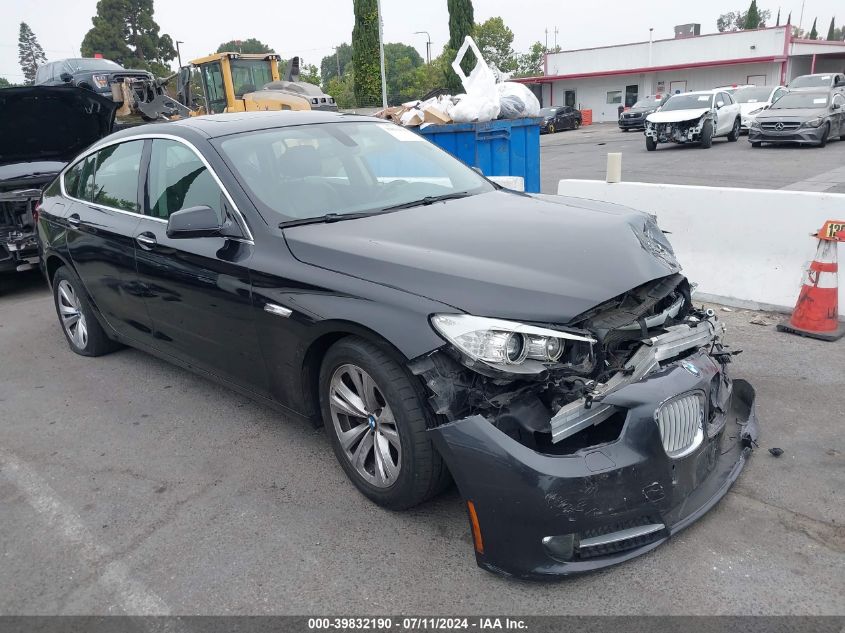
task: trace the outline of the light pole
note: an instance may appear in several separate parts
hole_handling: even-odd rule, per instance
[[[425,34],[427,37],[426,47],[427,55],[427,62],[430,66],[431,62],[431,43],[430,34],[426,31],[417,31],[413,34]]]
[[[179,45],[185,42],[181,41],[178,41],[178,39],[175,43],[177,55],[177,59],[180,70],[182,67],[180,49]]]
[[[377,0],[377,9],[379,28],[379,44],[380,64],[382,93],[382,107],[386,109],[388,107],[387,98],[387,91],[385,71],[384,45],[383,42],[383,25],[381,7],[381,0]]]

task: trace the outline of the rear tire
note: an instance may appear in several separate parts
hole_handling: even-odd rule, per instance
[[[322,364],[319,380],[320,407],[323,419],[336,456],[347,476],[361,493],[380,506],[395,510],[409,509],[441,492],[451,480],[445,464],[428,436],[427,429],[436,425],[433,416],[428,409],[422,385],[382,347],[358,337],[349,337],[341,340],[328,350]],[[368,415],[355,415],[355,410]]]
[[[710,148],[712,144],[713,130],[713,126],[712,121],[708,120],[703,124],[701,133],[700,142],[702,148]]]
[[[650,136],[646,136],[646,147],[647,151],[655,151],[657,147],[657,142],[651,137]]]
[[[63,266],[56,271],[53,280],[53,290],[54,302],[63,333],[72,351],[80,355],[92,357],[102,356],[118,349],[122,346],[108,337],[98,321],[90,304],[81,280],[69,267]]]
[[[573,129],[578,129],[581,127],[582,123],[580,119],[576,119],[574,125]]]
[[[741,123],[738,117],[735,122],[731,132],[727,136],[728,141],[732,142],[736,142],[739,138],[741,131]]]
[[[552,134],[554,134],[556,130],[554,124],[552,124],[550,123],[547,128],[547,133]]]

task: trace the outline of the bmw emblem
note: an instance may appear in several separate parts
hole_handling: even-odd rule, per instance
[[[696,377],[700,376],[700,371],[698,367],[691,363],[687,361],[683,361],[681,364],[683,368]]]

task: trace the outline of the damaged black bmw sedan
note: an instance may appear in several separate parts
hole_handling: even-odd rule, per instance
[[[757,434],[753,388],[727,375],[732,352],[722,344],[724,328],[714,314],[693,305],[692,290],[654,218],[627,208],[586,200],[517,193],[500,188],[414,133],[384,121],[340,114],[270,112],[220,115],[125,130],[100,141],[71,163],[45,192],[39,213],[42,265],[54,294],[59,321],[72,351],[94,357],[126,343],[214,379],[265,403],[324,424],[340,465],[360,492],[385,508],[405,509],[433,497],[454,479],[466,504],[477,562],[490,571],[522,577],[546,578],[608,566],[647,552],[701,516],[722,497],[741,472]]]

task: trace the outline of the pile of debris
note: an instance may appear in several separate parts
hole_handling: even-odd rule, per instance
[[[453,95],[442,94],[423,100],[410,101],[399,106],[390,107],[377,112],[375,116],[391,120],[396,123],[408,127],[424,126],[432,124],[483,122],[499,119],[513,119],[539,116],[540,106],[538,99],[525,85],[507,81],[503,75],[487,64],[473,39],[468,35],[451,66],[462,80],[465,94]],[[473,52],[477,61],[475,66],[467,77],[459,64],[470,48]]]

